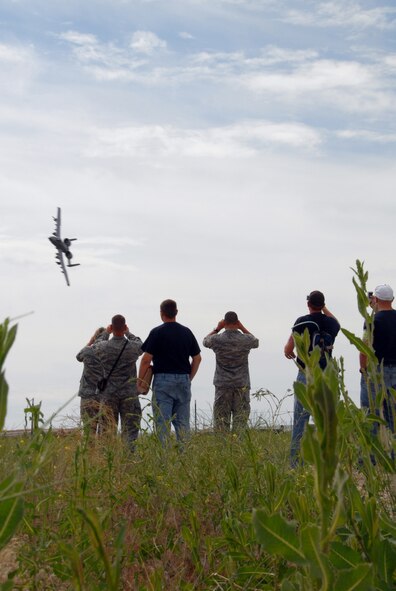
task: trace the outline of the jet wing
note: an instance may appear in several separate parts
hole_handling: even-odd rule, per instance
[[[57,210],[57,217],[55,218],[53,218],[55,222],[55,231],[53,235],[54,235],[59,239],[61,239],[61,234],[60,230],[61,226],[61,208],[58,207]]]
[[[69,280],[66,267],[65,265],[62,251],[59,249],[57,249],[57,252],[56,256],[57,262],[60,266],[61,268],[61,272],[64,274],[67,285],[70,286]]]

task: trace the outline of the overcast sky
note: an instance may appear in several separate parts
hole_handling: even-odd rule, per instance
[[[283,356],[283,348],[295,319],[306,312],[306,294],[315,288],[324,291],[328,306],[344,327],[360,335],[363,320],[358,315],[350,268],[357,258],[365,260],[370,286],[386,282],[396,287],[395,229],[396,143],[396,5],[390,1],[231,0],[2,0],[0,10],[0,155],[1,214],[0,218],[1,318],[35,312],[19,321],[17,339],[5,366],[10,389],[7,428],[23,427],[25,397],[40,401],[46,418],[76,393],[82,368],[74,357],[99,325],[107,325],[115,312],[125,314],[130,330],[144,339],[152,327],[159,324],[159,302],[168,297],[178,301],[180,322],[190,327],[200,342],[227,310],[235,310],[249,330],[260,339],[260,348],[250,355],[252,389],[267,388],[282,398],[295,380],[296,367]],[[62,235],[79,239],[73,244],[74,260],[82,265],[69,271],[71,286],[67,287],[54,259],[55,249],[48,241],[57,207],[62,207]],[[193,397],[202,412],[209,414],[213,400],[214,354],[203,349],[203,362],[193,385]],[[345,357],[347,388],[357,404],[359,400],[358,356],[342,335],[336,340],[335,353]],[[59,416],[79,416],[76,398]],[[254,410],[268,413],[267,402],[254,403]],[[290,398],[282,408],[286,414],[292,407]]]

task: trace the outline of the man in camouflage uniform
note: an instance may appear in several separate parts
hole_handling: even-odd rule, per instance
[[[105,331],[105,327],[100,327],[95,332],[85,347],[78,353],[76,357],[78,361],[83,363],[84,367],[80,382],[78,394],[80,398],[80,415],[84,428],[95,435],[97,430],[98,424],[100,401],[97,392],[97,383],[103,374],[102,366],[100,362],[93,351],[92,346],[100,335]]]
[[[246,428],[250,412],[250,380],[248,362],[248,357],[251,349],[259,347],[259,341],[240,322],[235,312],[227,312],[224,317],[218,324],[203,340],[203,345],[213,350],[216,356],[216,367],[213,382],[215,386],[214,417],[214,426],[215,430],[229,431],[231,427],[231,416],[233,431],[241,430]],[[223,328],[223,333],[219,334]]]
[[[105,432],[111,430],[116,431],[119,417],[121,421],[121,431],[132,450],[139,432],[142,413],[136,385],[136,361],[142,353],[141,347],[142,343],[141,339],[129,332],[123,315],[115,315],[112,319],[112,323],[107,327],[93,347],[96,357],[100,360],[103,370],[102,377],[108,378],[106,388],[100,394],[103,428]],[[111,371],[122,349],[123,350],[112,372]],[[113,338],[109,340],[109,335],[113,333]]]

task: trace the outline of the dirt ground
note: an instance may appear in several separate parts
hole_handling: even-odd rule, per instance
[[[9,574],[17,569],[18,565],[17,557],[19,548],[24,541],[20,538],[14,537],[0,552],[0,583],[4,583],[6,581]]]

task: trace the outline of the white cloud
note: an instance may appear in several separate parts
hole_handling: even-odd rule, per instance
[[[166,41],[162,40],[154,33],[150,31],[135,31],[132,36],[130,46],[134,51],[148,55],[159,49],[165,49],[167,45]]]
[[[194,39],[194,36],[188,32],[182,31],[183,32],[179,32],[179,37],[183,39],[189,40]]]
[[[242,83],[246,85],[253,90],[264,92],[268,91],[276,93],[283,92],[288,92],[293,95],[314,91],[323,91],[336,88],[354,88],[368,85],[373,79],[373,75],[369,68],[357,62],[353,62],[329,60],[316,60],[314,62],[300,66],[290,72],[268,72],[248,74],[242,78]]]
[[[59,37],[64,40],[77,45],[94,45],[98,43],[98,39],[97,39],[96,35],[91,34],[81,33],[77,31],[70,30],[60,34]]]
[[[383,117],[385,112],[395,112],[396,104],[393,87],[393,80],[383,68],[381,62],[377,63],[366,64],[355,61],[328,60],[320,59],[300,64],[288,71],[276,71],[264,69],[260,72],[251,72],[241,76],[236,82],[256,93],[271,96],[276,96],[278,101],[286,103],[298,100],[299,109],[308,104],[335,109],[341,112],[368,113]]]
[[[384,55],[372,52],[353,60],[323,58],[317,50],[310,48],[292,49],[275,45],[269,45],[253,52],[239,51],[203,51],[178,55],[167,53],[155,61],[153,54],[155,49],[166,47],[166,43],[149,31],[136,31],[130,47],[119,46],[112,43],[103,44],[98,42],[95,36],[68,31],[61,37],[72,44],[74,54],[87,73],[97,80],[105,82],[119,81],[123,83],[131,82],[151,87],[160,86],[164,87],[179,86],[187,88],[189,84],[211,83],[216,87],[222,86],[236,92],[240,87],[249,92],[274,98],[281,105],[289,105],[294,100],[294,108],[300,109],[312,104],[345,112],[355,112],[375,114],[395,111],[395,104],[393,75],[396,60],[394,54]]]
[[[384,62],[386,66],[388,66],[393,69],[393,68],[396,69],[396,54],[390,54],[384,57]]]
[[[243,51],[225,52],[214,52],[206,51],[178,56],[174,54],[162,64],[149,62],[147,58],[155,47],[164,47],[161,40],[151,32],[138,31],[132,45],[141,57],[136,58],[136,52],[131,49],[111,44],[99,44],[94,37],[68,32],[65,37],[73,41],[75,55],[86,71],[98,81],[134,82],[146,86],[185,86],[209,82],[216,86],[225,85],[234,90],[241,87],[250,92],[276,97],[279,104],[287,104],[298,99],[297,108],[313,104],[325,105],[344,112],[376,113],[395,110],[394,83],[392,78],[395,61],[394,54],[379,57],[374,54],[364,60],[328,59],[322,58],[318,51],[310,48],[293,50],[271,44],[250,55]]]
[[[364,9],[359,3],[342,1],[326,2],[319,3],[313,2],[305,10],[288,10],[284,19],[285,21],[296,25],[327,27],[343,27],[359,29],[376,28],[383,29],[392,29],[396,27],[396,7],[382,6],[370,9]]]
[[[223,127],[218,127],[203,129],[181,129],[170,126],[143,126],[127,127],[116,129],[99,129],[93,138],[92,145],[88,148],[86,155],[92,157],[109,157],[130,156],[144,158],[150,158],[164,156],[214,157],[218,158],[233,157],[247,157],[258,153],[269,146],[276,147],[284,147],[312,150],[318,148],[322,142],[321,133],[305,125],[298,123],[274,123],[263,121],[250,121]]]
[[[16,46],[0,43],[0,63],[16,65],[21,64],[27,64],[31,63],[33,50],[32,46]]]
[[[0,76],[2,80],[2,94],[19,94],[25,91],[37,74],[41,66],[40,61],[32,44],[25,45],[0,43]]]
[[[377,131],[365,130],[340,130],[335,134],[342,139],[363,140],[376,143],[380,143],[384,144],[396,142],[396,133],[381,133]]]

